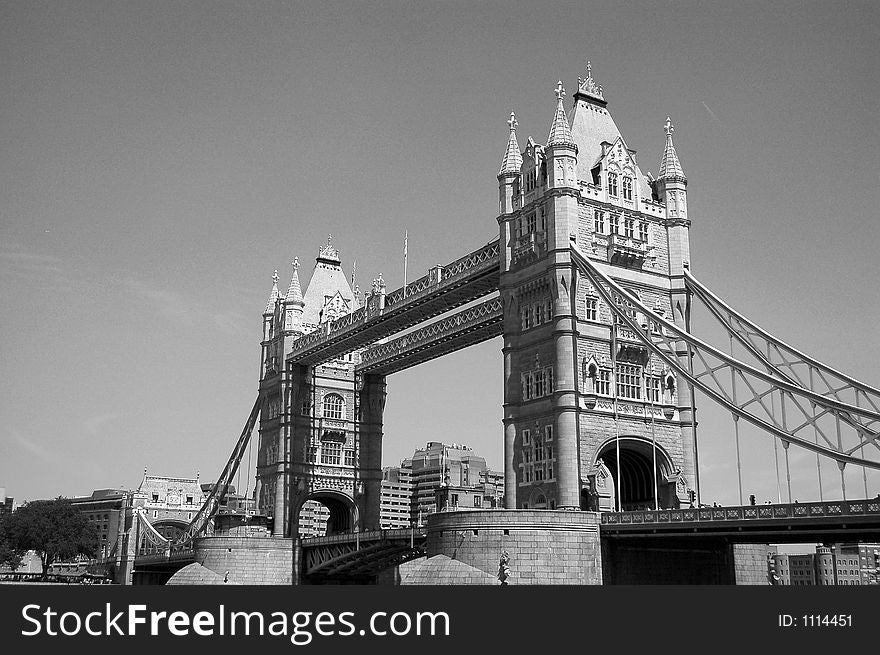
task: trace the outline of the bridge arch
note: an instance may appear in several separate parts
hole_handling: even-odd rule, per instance
[[[296,507],[292,525],[299,526],[303,509],[310,501],[323,505],[329,512],[326,525],[326,535],[358,531],[360,530],[360,520],[358,506],[349,495],[339,490],[325,488],[315,490],[304,497]]]
[[[162,518],[151,522],[152,527],[161,535],[172,542],[179,541],[186,533],[189,527],[189,522],[184,520],[171,518]]]
[[[654,509],[654,480],[656,476],[660,508],[677,507],[676,482],[677,469],[668,453],[660,443],[652,444],[650,439],[634,435],[620,435],[619,440],[620,462],[620,486],[616,482],[618,469],[617,462],[617,449],[618,439],[613,437],[608,439],[597,448],[593,464],[610,476],[605,485],[610,497],[604,509],[616,509],[616,495],[619,488],[621,495],[621,508],[625,510]],[[656,469],[652,472],[654,457],[653,449],[656,449]]]

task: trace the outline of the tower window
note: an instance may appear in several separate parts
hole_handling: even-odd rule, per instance
[[[594,212],[594,230],[596,233],[603,234],[605,230],[605,226],[604,215],[601,210],[596,209]]]
[[[618,196],[618,177],[616,173],[608,172],[608,191],[609,195],[614,196]]]
[[[342,444],[337,442],[327,441],[323,441],[321,449],[321,463],[329,465],[340,465],[342,456]]]
[[[622,398],[637,400],[641,398],[641,385],[640,381],[641,373],[641,367],[627,364],[617,364],[616,373],[616,383],[617,395]]]
[[[540,370],[534,373],[534,396],[539,397],[546,395],[545,378],[544,371]]]
[[[585,301],[585,319],[589,321],[598,321],[598,299],[593,297],[587,297]]]
[[[642,241],[647,242],[648,238],[648,223],[642,220],[639,224],[639,239]]]
[[[619,234],[619,216],[612,214],[610,218],[611,234]]]
[[[630,218],[624,219],[624,236],[628,238],[634,238],[634,220]]]
[[[341,420],[343,419],[344,411],[344,399],[338,394],[327,394],[323,400],[323,417],[328,419]]]
[[[656,376],[646,376],[646,390],[647,398],[650,402],[659,403],[660,399],[660,379]]]
[[[622,195],[624,200],[631,201],[633,196],[633,180],[631,177],[625,176],[622,182]]]
[[[611,371],[607,368],[600,368],[598,371],[598,375],[596,383],[596,393],[599,395],[610,396],[610,385]]]

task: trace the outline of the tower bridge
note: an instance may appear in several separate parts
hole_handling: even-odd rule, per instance
[[[880,468],[880,391],[835,370],[771,335],[700,283],[690,267],[688,182],[673,142],[674,127],[667,117],[657,177],[645,172],[611,116],[605,96],[588,65],[586,78],[579,78],[568,113],[561,81],[545,145],[530,137],[520,149],[515,114],[509,115],[507,144],[497,176],[499,195],[498,238],[390,293],[380,274],[365,293],[343,272],[342,259],[330,240],[320,248],[309,284],[303,292],[296,258],[286,294],[279,291],[277,271],[263,317],[258,398],[216,487],[180,542],[184,547],[208,531],[220,497],[236,472],[252,432],[258,428],[257,499],[259,511],[272,517],[272,536],[290,542],[294,582],[303,575],[372,574],[377,565],[399,562],[436,547],[471,553],[478,569],[490,567],[480,556],[504,546],[528,548],[530,534],[546,529],[566,560],[581,558],[585,575],[569,569],[559,575],[585,583],[600,583],[614,549],[609,544],[635,535],[759,539],[796,533],[804,540],[860,525],[861,534],[875,534],[880,523],[875,501],[858,514],[846,496],[844,467]],[[385,536],[378,529],[386,376],[496,336],[502,336],[505,511],[433,518],[423,543]],[[837,464],[843,497],[813,515],[814,506],[803,505],[766,518],[764,506],[703,523],[695,419],[695,391],[732,415],[741,505],[740,420],[749,423],[783,447],[790,498],[789,447],[796,446]],[[326,541],[298,540],[301,508],[311,500],[330,508]],[[690,315],[699,302],[730,336],[730,354],[695,336]],[[734,341],[744,349],[748,361],[733,356]]]

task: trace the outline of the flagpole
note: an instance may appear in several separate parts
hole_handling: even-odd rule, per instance
[[[408,234],[408,230],[405,231],[404,250],[404,269],[403,280],[404,298],[406,294],[407,276],[407,250]]]

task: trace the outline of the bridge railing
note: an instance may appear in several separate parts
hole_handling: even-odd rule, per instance
[[[423,537],[427,534],[423,526],[420,528],[411,528],[389,529],[385,530],[344,533],[319,537],[302,538],[301,542],[304,547],[319,546],[341,543],[349,543],[358,540],[363,542],[370,541],[395,540],[408,539],[412,537]]]
[[[710,507],[612,512],[601,513],[601,523],[606,525],[650,524],[657,523],[689,523],[713,521],[724,521],[825,518],[832,517],[870,515],[880,515],[880,498],[867,500],[833,501],[802,503],[724,507]]]

